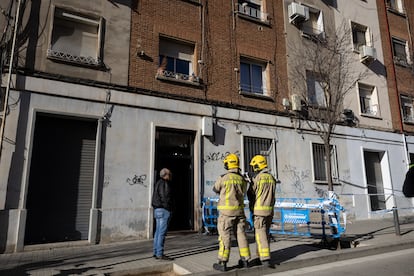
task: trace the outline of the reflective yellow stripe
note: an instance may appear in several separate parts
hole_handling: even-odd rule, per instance
[[[244,183],[242,177],[239,175],[229,175],[229,178],[222,183],[225,187],[225,194],[226,192],[225,199],[225,205],[220,205],[216,208],[223,210],[239,210],[244,209],[244,201],[243,199],[239,199],[239,206],[234,206],[230,205],[230,193],[232,189],[232,186],[236,185],[240,185],[243,191],[244,191],[243,187]]]
[[[240,210],[244,209],[244,206],[218,206],[217,209],[222,210]]]
[[[261,245],[259,234],[256,234],[256,239],[258,250],[258,252],[260,257],[270,257],[270,248],[262,248],[262,243]]]
[[[250,251],[248,247],[244,248],[239,248],[240,256],[242,257],[246,257],[244,258],[249,257],[250,257]]]
[[[264,185],[273,185],[274,183],[272,176],[266,173],[260,176],[260,179],[258,183],[258,190],[257,195],[255,202],[254,210],[272,210],[273,208],[273,206],[263,206],[261,205],[262,201],[261,198]]]
[[[222,261],[227,261],[229,257],[230,251],[229,249],[225,249],[224,244],[220,236],[219,235],[218,241],[219,239],[219,248],[218,255],[219,259],[224,260]]]

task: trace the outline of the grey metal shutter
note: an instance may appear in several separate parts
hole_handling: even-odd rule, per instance
[[[92,206],[93,180],[94,172],[95,150],[96,141],[94,140],[82,139],[81,156],[80,164],[79,183],[79,188],[77,204],[76,226],[76,230],[81,233],[81,239],[83,240],[88,238],[89,224],[90,214],[90,210]]]

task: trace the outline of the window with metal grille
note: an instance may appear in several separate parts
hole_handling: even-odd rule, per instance
[[[409,123],[414,123],[414,113],[413,100],[412,98],[407,96],[401,95],[401,105],[403,118],[404,122]]]
[[[267,160],[268,166],[274,174],[276,171],[274,144],[272,139],[261,138],[251,137],[244,137],[244,171],[249,173],[249,174],[253,173],[253,169],[250,165],[250,161],[254,156],[259,154],[265,156]]]
[[[327,182],[327,163],[325,155],[325,151],[324,144],[312,143],[313,170],[314,176],[314,181],[321,182]],[[333,182],[338,179],[337,166],[336,154],[336,150],[335,146],[331,145],[330,147],[331,155],[331,168]]]
[[[408,66],[409,62],[408,55],[408,49],[407,42],[404,40],[393,37],[392,39],[393,55],[394,62],[397,64],[405,66]]]
[[[55,8],[50,43],[47,53],[48,58],[84,65],[95,66],[101,65],[101,31],[103,23],[102,18],[96,18],[65,10],[59,8]]]
[[[200,79],[195,75],[194,64],[194,44],[192,44],[172,39],[164,37],[160,37],[159,48],[159,66],[157,72],[157,78],[162,78],[173,79],[185,81],[191,81],[196,82]]]
[[[262,0],[238,0],[238,4],[237,2],[236,7],[238,14],[240,14],[257,20],[266,22],[268,19],[268,14],[264,12],[264,4]]]

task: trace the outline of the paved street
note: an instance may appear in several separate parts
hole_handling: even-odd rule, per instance
[[[383,276],[395,275],[402,276],[409,276],[414,275],[414,266],[412,265],[414,258],[414,249],[408,249],[404,250],[375,255],[335,262],[293,270],[277,273],[267,274],[267,276],[293,276],[297,275],[306,276],[328,276],[333,275],[340,276],[351,275],[372,276],[370,275]]]

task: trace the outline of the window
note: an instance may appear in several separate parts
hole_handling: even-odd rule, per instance
[[[268,167],[271,171],[275,177],[276,167],[274,145],[273,140],[264,138],[249,137],[245,136],[243,139],[244,145],[244,171],[252,174],[253,172],[252,168],[250,164],[251,159],[256,155],[260,154],[266,157],[268,165]]]
[[[267,21],[268,19],[267,13],[263,12],[263,5],[262,0],[238,0],[237,6],[237,10],[240,15],[242,15],[258,20],[263,21]]]
[[[327,96],[325,92],[327,89],[327,83],[325,82],[314,73],[309,71],[308,70],[306,74],[307,76],[307,80],[308,100],[308,104],[310,105],[322,107],[326,107],[326,98]]]
[[[302,31],[302,35],[307,36],[315,37],[324,38],[324,28],[322,12],[314,8],[310,7],[308,7],[309,11],[309,19],[303,22],[302,25],[301,29]]]
[[[327,181],[327,163],[325,155],[325,149],[324,144],[312,143],[312,155],[313,165],[314,181],[325,182]],[[331,167],[332,177],[334,181],[338,179],[337,161],[336,154],[336,147],[331,145],[330,147],[331,155]]]
[[[404,13],[403,0],[386,0],[386,2],[387,6],[391,9],[399,12],[400,13]]]
[[[397,64],[405,66],[407,66],[412,62],[409,60],[408,49],[407,41],[392,37],[392,42],[393,50],[394,62]]]
[[[245,92],[259,94],[265,95],[266,91],[266,65],[262,63],[253,61],[241,57],[240,66],[240,88],[241,92]]]
[[[193,66],[194,52],[194,45],[166,38],[160,38],[159,53],[159,65],[156,77],[159,79],[166,79],[182,81],[189,82],[199,82],[199,78],[195,74]]]
[[[368,85],[360,83],[357,84],[358,88],[360,104],[360,110],[362,114],[372,116],[379,116],[378,100],[376,87],[369,85]]]
[[[404,122],[409,123],[414,123],[414,114],[413,99],[410,97],[401,95],[401,104],[403,119]]]
[[[372,43],[370,31],[368,27],[352,22],[351,25],[352,29],[352,33],[353,45],[354,51],[358,51],[357,52],[361,51],[361,47],[366,45],[367,46],[372,46]]]
[[[55,8],[54,14],[53,25],[51,35],[51,40],[47,54],[48,58],[56,59],[79,64],[93,66],[101,65],[101,39],[102,19],[89,17],[76,13],[63,10],[59,8]]]

